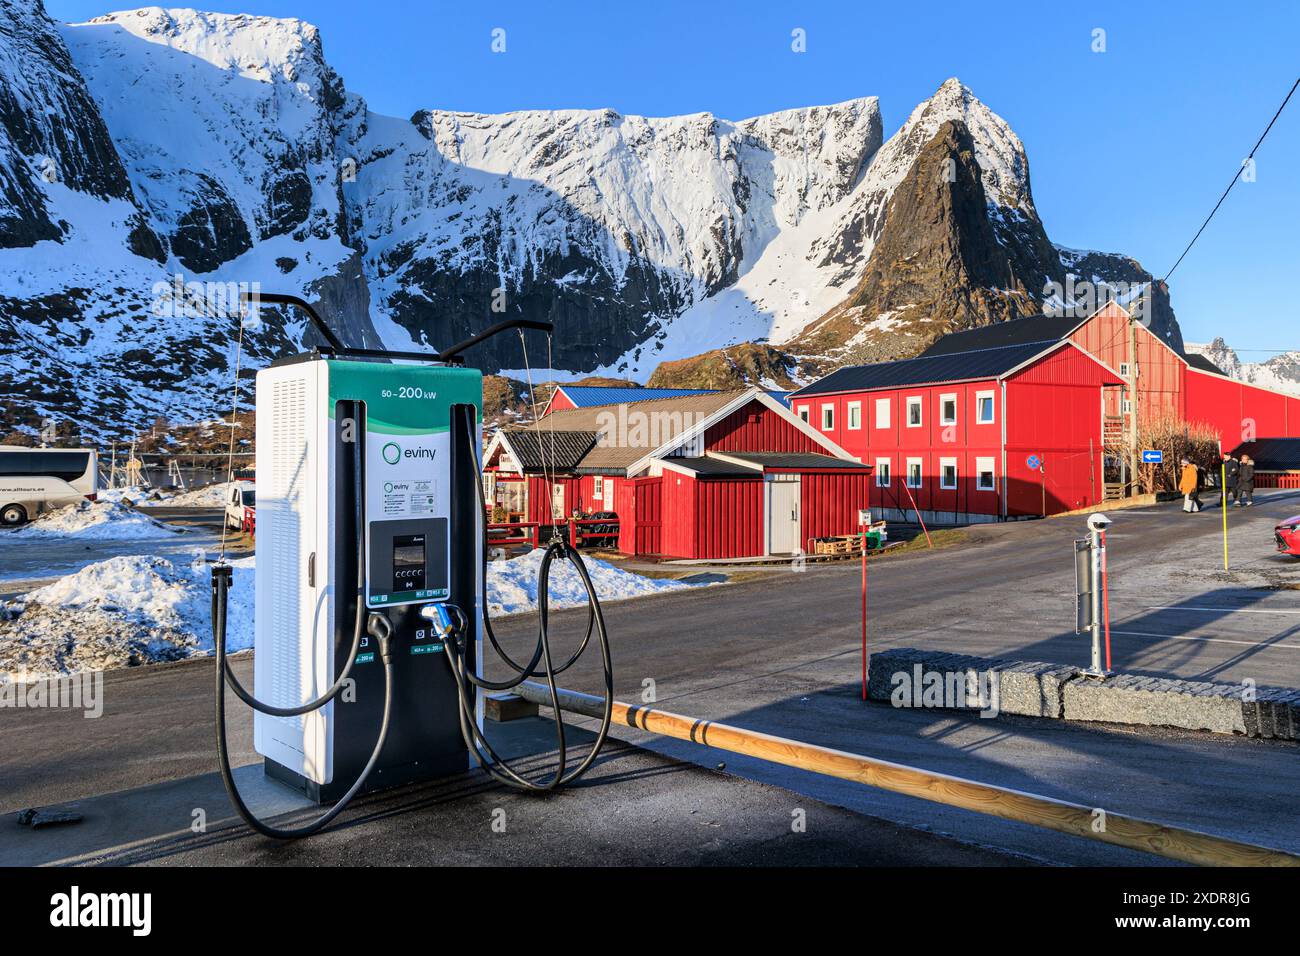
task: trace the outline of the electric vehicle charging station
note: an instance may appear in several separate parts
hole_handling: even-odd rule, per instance
[[[471,632],[466,637],[477,661],[477,613],[482,597],[474,544],[482,535],[471,488],[457,487],[455,474],[476,471],[475,461],[457,462],[451,432],[453,408],[460,406],[481,419],[482,374],[472,369],[317,358],[274,365],[257,373],[257,470],[262,501],[259,544],[270,552],[256,567],[254,680],[272,706],[286,707],[318,696],[336,680],[348,654],[358,614],[356,581],[363,581],[364,615],[383,615],[401,646],[395,656],[392,725],[370,785],[392,785],[467,768],[468,751],[459,730],[455,681],[438,655],[445,650],[430,623],[418,613],[425,604],[449,601],[466,612]],[[362,636],[349,693],[306,715],[286,717],[255,713],[255,750],[265,758],[267,773],[300,789],[318,803],[336,800],[365,767],[383,715],[384,683],[376,636]]]
[[[253,300],[302,308],[330,346],[274,362],[256,376],[256,461],[259,491],[258,554],[255,573],[254,682],[259,698],[242,687],[230,669],[225,649],[227,596],[233,578],[223,558],[212,569],[218,755],[223,782],[238,813],[250,826],[268,836],[293,839],[322,830],[358,793],[456,773],[476,765],[504,784],[528,791],[551,791],[576,779],[593,763],[609,731],[613,686],[607,635],[598,599],[579,555],[559,536],[549,543],[538,575],[538,640],[529,663],[519,664],[499,646],[484,605],[486,513],[480,476],[482,373],[460,365],[458,353],[487,337],[512,328],[552,329],[549,323],[515,319],[500,323],[438,355],[345,348],[308,304],[294,296],[261,294]],[[510,690],[532,677],[545,676],[552,693],[559,767],[544,783],[523,778],[494,752],[482,729],[482,691]],[[254,746],[268,776],[331,808],[307,826],[282,830],[256,818],[242,801],[230,770],[224,716],[226,686],[254,710]],[[588,755],[566,773],[567,751],[555,679],[579,658],[596,635],[604,663],[606,708],[600,731]],[[586,586],[589,611],[585,635],[576,651],[558,666],[551,655],[546,594],[550,566],[556,558],[572,562]],[[515,677],[493,682],[482,675],[484,636]]]

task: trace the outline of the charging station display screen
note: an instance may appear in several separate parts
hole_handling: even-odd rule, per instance
[[[396,535],[393,540],[393,583],[392,592],[425,591],[427,582],[426,567],[426,540],[424,534]]]

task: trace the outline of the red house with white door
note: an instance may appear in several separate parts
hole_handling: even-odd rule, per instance
[[[633,401],[587,408],[555,409],[535,424],[499,430],[484,454],[484,472],[495,501],[511,503],[527,520],[548,524],[579,515],[614,512],[619,523],[619,547],[623,552],[686,558],[729,558],[802,553],[812,538],[855,533],[871,495],[871,469],[759,388]]]

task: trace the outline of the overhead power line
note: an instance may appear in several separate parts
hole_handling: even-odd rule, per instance
[[[1166,282],[1201,235],[1240,177],[1242,168],[1251,160],[1296,90],[1300,85],[1300,77],[1293,85],[1257,142],[1241,165],[1234,174],[1233,178],[1201,226],[1166,275],[1162,281]]]

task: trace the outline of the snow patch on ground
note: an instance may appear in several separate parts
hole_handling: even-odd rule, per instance
[[[124,504],[112,501],[82,501],[42,516],[11,534],[23,538],[55,538],[71,536],[87,539],[101,539],[112,540],[158,538],[187,533],[183,529],[165,524]]]
[[[185,563],[154,556],[121,556],[95,563],[0,607],[0,681],[42,679],[75,673],[178,660],[213,653],[210,613],[210,566],[204,560]],[[487,584],[490,613],[497,615],[529,611],[536,607],[537,575],[544,551],[535,550],[525,556],[489,565]],[[254,646],[254,556],[233,561],[234,581],[229,595],[227,645],[231,653]],[[644,577],[591,558],[586,565],[602,603],[693,587],[679,582]],[[585,592],[578,574],[568,562],[554,563],[548,589],[552,609],[584,604]]]
[[[488,565],[487,581],[489,610],[493,614],[517,613],[535,609],[537,600],[537,575],[545,549],[538,549],[510,561],[493,562]],[[650,578],[620,569],[607,562],[589,558],[584,560],[599,599],[604,602],[687,588],[691,586],[676,581]],[[586,592],[578,573],[568,561],[557,561],[552,564],[548,585],[549,605],[552,609],[579,606],[586,602]]]
[[[203,487],[173,494],[156,503],[164,504],[168,507],[212,507],[219,508],[223,506],[225,499],[226,483],[220,482]]]

